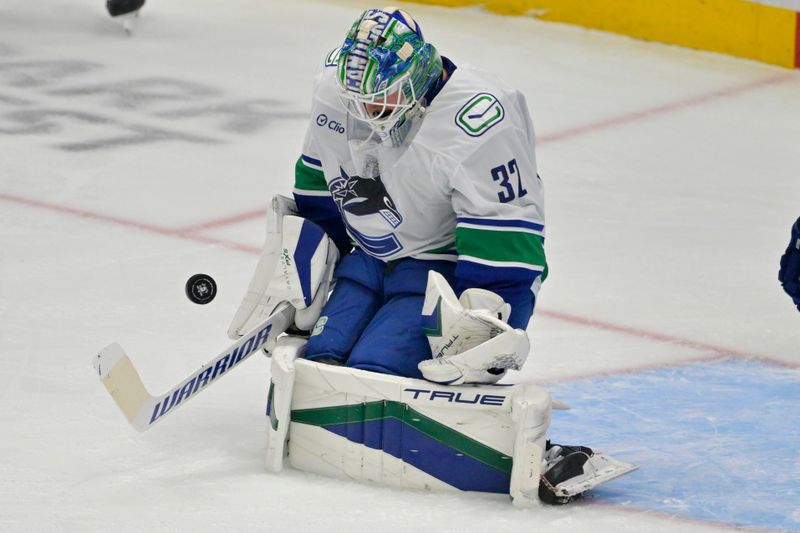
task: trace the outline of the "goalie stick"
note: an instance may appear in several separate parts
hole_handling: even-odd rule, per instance
[[[117,342],[109,345],[93,358],[93,365],[104,385],[130,423],[139,431],[145,431],[214,382],[222,375],[258,350],[270,340],[283,332],[293,323],[294,308],[288,302],[282,302],[268,317],[246,335],[163,395],[153,396],[146,390],[132,362]]]

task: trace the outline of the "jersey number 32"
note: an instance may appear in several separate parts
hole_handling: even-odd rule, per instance
[[[498,166],[491,169],[492,180],[498,182],[503,189],[497,193],[500,202],[505,203],[512,201],[517,197],[524,197],[528,191],[524,188],[516,159],[513,159],[505,165]],[[517,187],[516,192],[510,180],[512,175],[516,175],[516,183]]]

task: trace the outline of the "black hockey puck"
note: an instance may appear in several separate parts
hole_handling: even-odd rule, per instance
[[[143,6],[146,0],[107,0],[106,7],[109,14],[113,17],[124,15],[140,10]]]
[[[188,299],[194,303],[202,305],[210,303],[215,298],[217,291],[217,287],[216,283],[212,277],[206,274],[195,274],[188,279],[185,286],[185,292]]]

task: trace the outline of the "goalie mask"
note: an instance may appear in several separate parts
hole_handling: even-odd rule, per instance
[[[424,41],[420,28],[412,18],[405,12],[393,7],[364,11],[355,22],[348,33],[342,47],[338,63],[338,88],[341,99],[351,117],[368,125],[372,132],[378,136],[382,143],[388,142],[398,147],[407,136],[414,119],[424,114],[425,95],[442,75],[442,60],[435,48]]]

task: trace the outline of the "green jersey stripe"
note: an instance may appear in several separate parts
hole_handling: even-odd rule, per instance
[[[459,226],[456,230],[456,246],[459,254],[496,262],[503,262],[524,263],[536,266],[545,266],[546,262],[542,236],[530,233],[511,231],[486,230]]]
[[[456,253],[455,242],[451,242],[443,246],[438,247],[434,249],[426,250],[422,253],[433,254],[452,254]]]
[[[298,159],[295,168],[295,188],[299,190],[322,191],[326,191],[328,190],[324,175],[322,171],[308,167],[302,162],[302,157]]]

